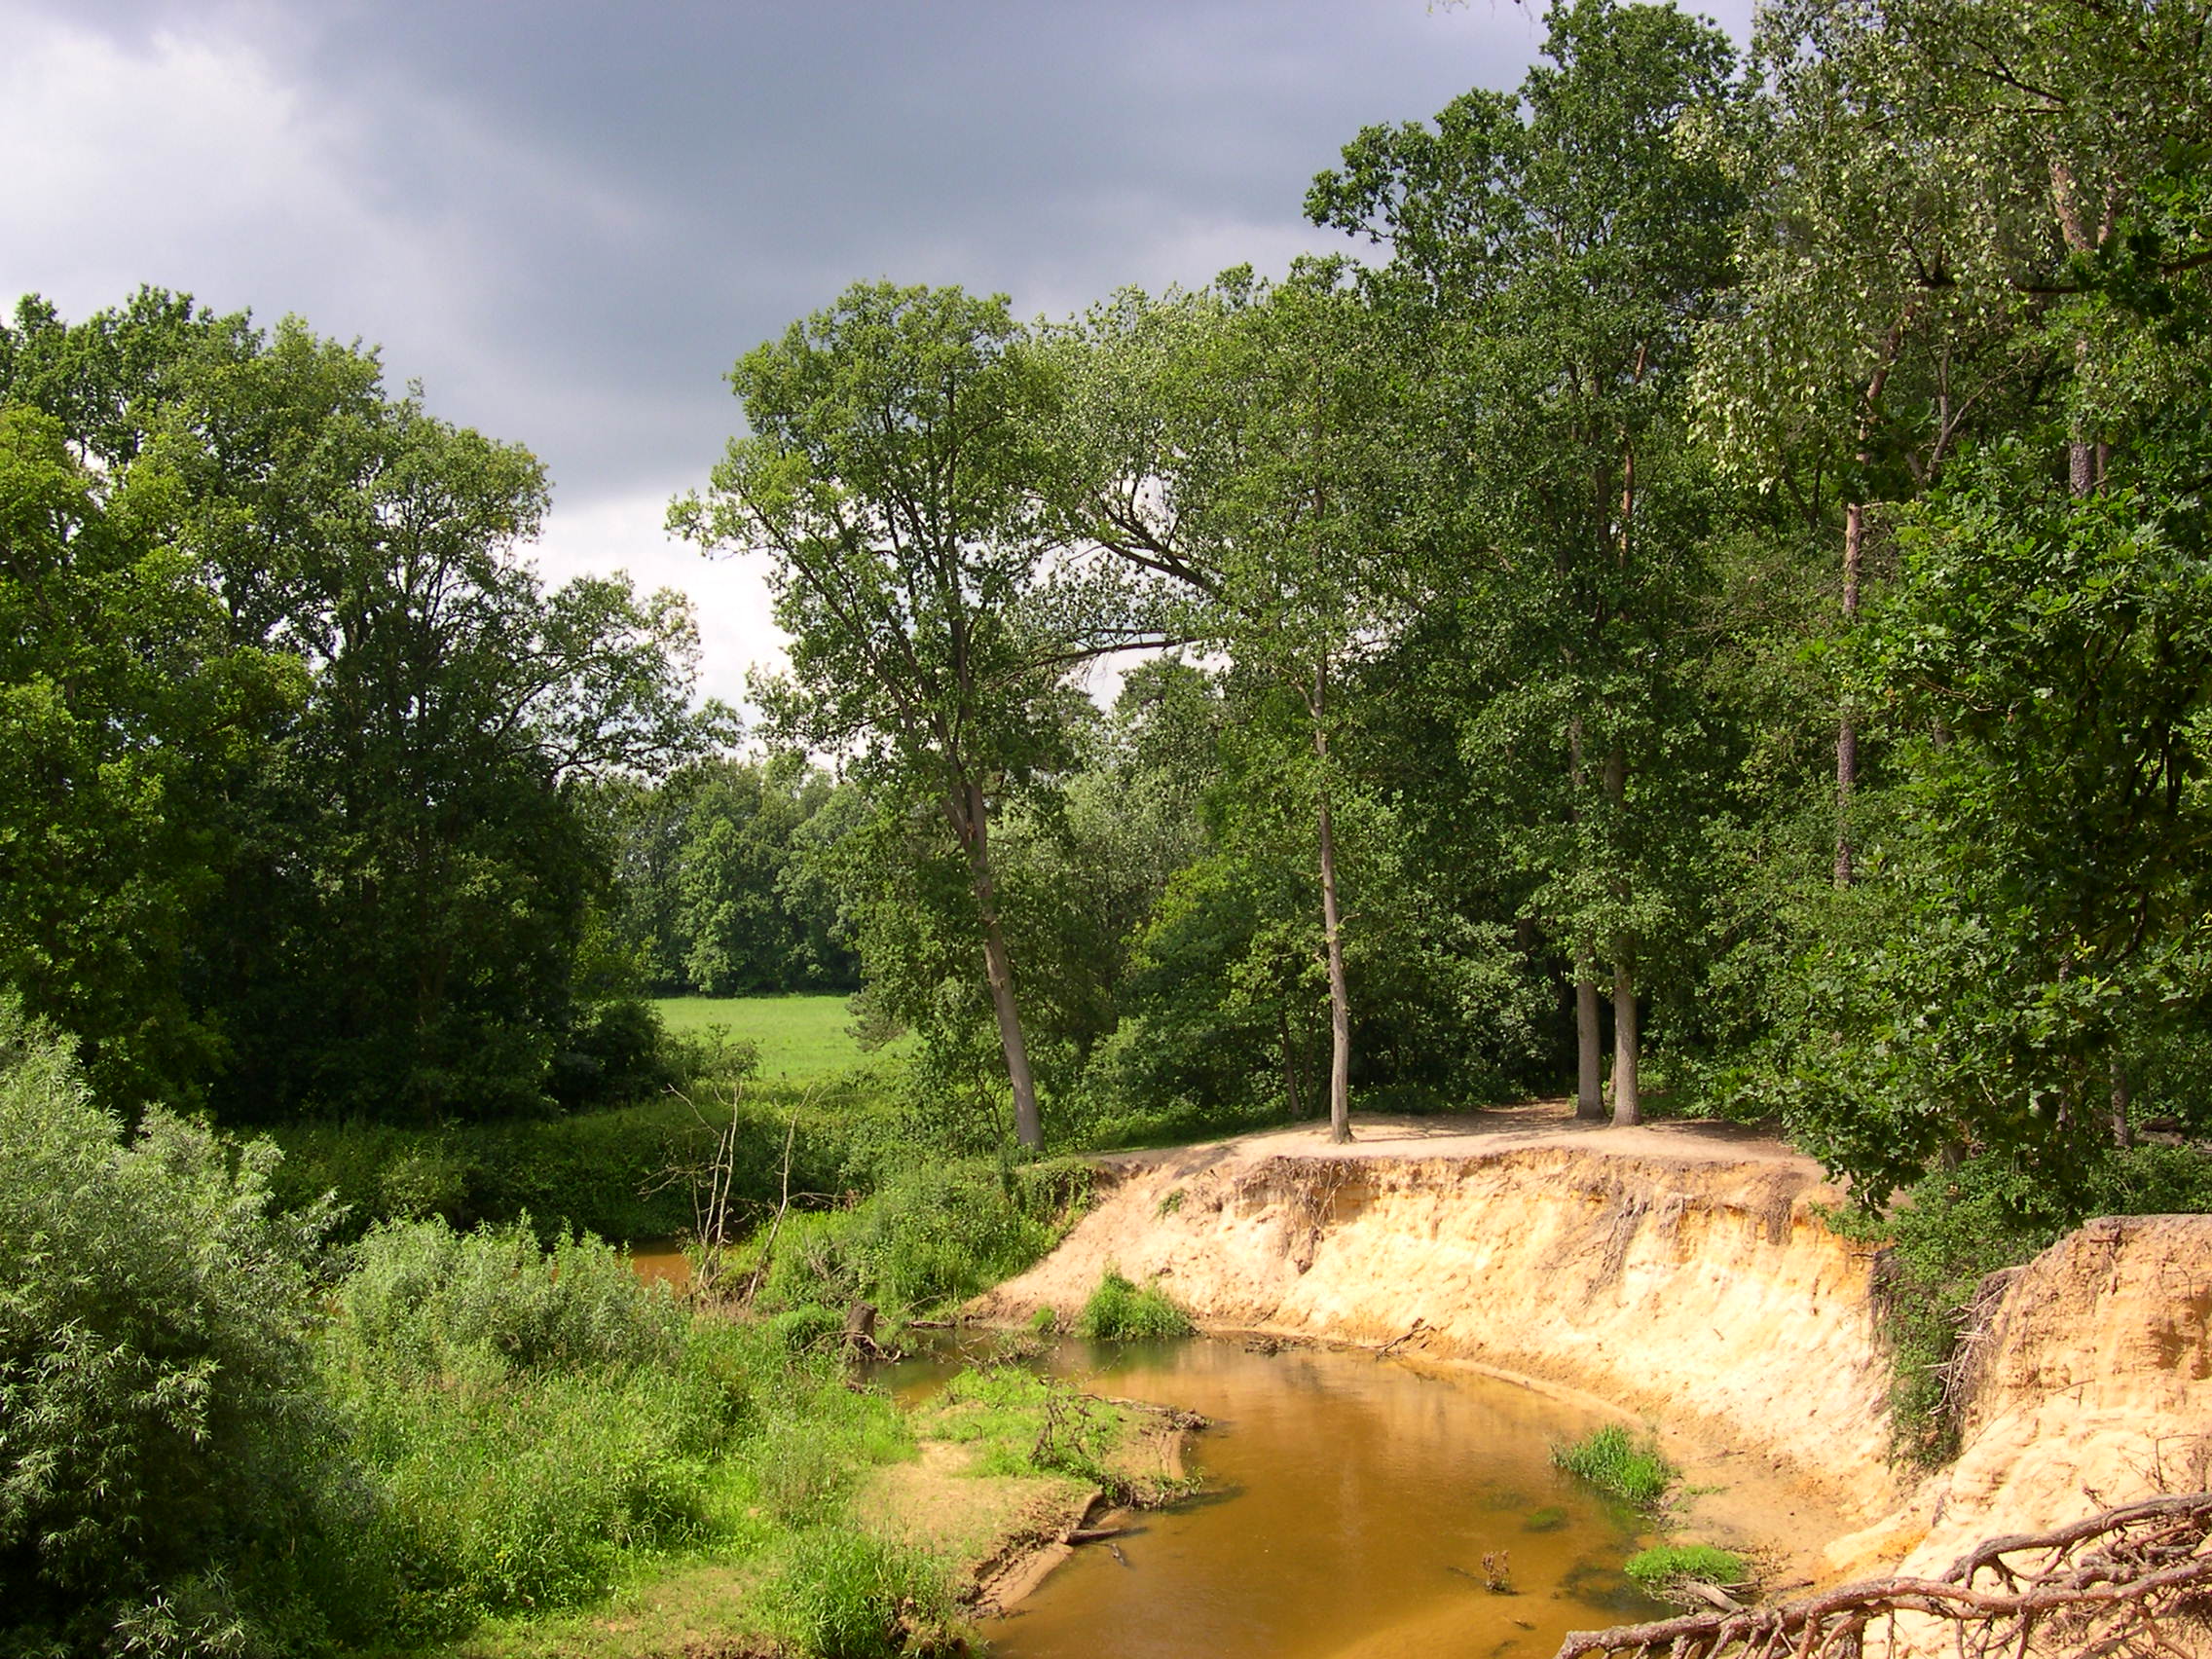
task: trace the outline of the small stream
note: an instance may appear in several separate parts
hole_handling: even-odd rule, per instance
[[[1566,1631],[1666,1616],[1677,1610],[1645,1599],[1619,1569],[1640,1542],[1637,1519],[1549,1465],[1550,1444],[1587,1432],[1599,1420],[1525,1387],[1473,1375],[1433,1376],[1363,1353],[1294,1347],[1264,1354],[1231,1339],[1103,1346],[1064,1341],[1040,1363],[1092,1391],[1183,1406],[1214,1419],[1190,1449],[1207,1493],[1185,1506],[1133,1518],[1140,1531],[1118,1540],[1121,1559],[1102,1546],[1082,1547],[1006,1620],[985,1628],[993,1653],[1009,1659],[1343,1659],[1456,1655],[1548,1659]],[[879,1379],[908,1402],[927,1395],[959,1366],[949,1355],[887,1367]],[[1509,1557],[1512,1594],[1493,1594],[1484,1583],[1484,1554]]]

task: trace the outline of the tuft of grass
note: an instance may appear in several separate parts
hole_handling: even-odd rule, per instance
[[[1662,1455],[1653,1439],[1639,1440],[1618,1424],[1607,1424],[1575,1443],[1553,1446],[1551,1456],[1554,1465],[1636,1505],[1648,1508],[1658,1504],[1680,1474]]]
[[[1661,1545],[1641,1551],[1624,1564],[1627,1574],[1648,1592],[1660,1593],[1687,1580],[1723,1585],[1737,1585],[1749,1582],[1749,1568],[1742,1556],[1710,1544]]]
[[[1109,1341],[1161,1339],[1193,1335],[1195,1328],[1189,1317],[1153,1282],[1140,1287],[1113,1269],[1108,1270],[1087,1302],[1077,1324],[1078,1333],[1090,1340]]]
[[[954,1602],[944,1566],[931,1555],[840,1526],[824,1526],[798,1535],[781,1571],[764,1590],[763,1606],[778,1634],[808,1659],[896,1659],[902,1655],[949,1652]]]

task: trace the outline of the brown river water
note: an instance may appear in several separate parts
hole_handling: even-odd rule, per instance
[[[1206,1493],[1184,1506],[1130,1518],[1135,1534],[1080,1549],[1008,1618],[985,1627],[992,1653],[1011,1659],[1386,1659],[1457,1655],[1547,1659],[1567,1631],[1666,1616],[1677,1610],[1644,1599],[1619,1568],[1643,1539],[1634,1518],[1550,1466],[1550,1445],[1588,1431],[1601,1419],[1517,1384],[1474,1375],[1432,1375],[1363,1352],[1296,1347],[1267,1355],[1230,1339],[1157,1344],[1057,1346],[1042,1363],[1097,1393],[1146,1399],[1200,1412],[1214,1421],[1189,1448]],[[909,1399],[940,1382],[953,1365],[918,1359],[888,1370],[882,1381]],[[1484,1555],[1509,1562],[1511,1594],[1493,1593],[1484,1584]]]
[[[1013,1659],[1548,1659],[1567,1631],[1667,1616],[1678,1610],[1643,1598],[1620,1567],[1648,1537],[1634,1515],[1550,1466],[1551,1445],[1586,1433],[1604,1419],[1530,1388],[1477,1374],[1428,1371],[1361,1351],[1291,1346],[1268,1354],[1234,1339],[1110,1345],[1061,1341],[1038,1362],[1092,1392],[1148,1400],[1203,1413],[1213,1424],[1190,1442],[1187,1460],[1205,1485],[1200,1496],[1172,1509],[1128,1517],[1132,1534],[1079,1549],[1008,1617],[985,1627],[992,1654]],[[966,1363],[951,1341],[941,1351],[875,1369],[875,1379],[908,1406],[928,1398]],[[671,1242],[633,1251],[641,1277],[686,1283],[689,1264]],[[1509,1594],[1487,1588],[1485,1554],[1505,1567]]]

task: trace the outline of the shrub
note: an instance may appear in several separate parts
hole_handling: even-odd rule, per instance
[[[2083,1175],[2082,1192],[2062,1195],[2045,1177],[1988,1154],[1923,1178],[1886,1218],[1875,1220],[1852,1210],[1831,1217],[1831,1224],[1848,1235],[1883,1245],[1875,1279],[1878,1315],[1890,1351],[1892,1373],[1888,1397],[1895,1456],[1924,1466],[1945,1462],[1957,1452],[1959,1400],[1952,1382],[1952,1366],[1977,1288],[1987,1275],[2031,1259],[2086,1213],[2200,1213],[2212,1209],[2212,1161],[2195,1148],[2148,1145],[2105,1155]]]
[[[1639,1440],[1618,1424],[1608,1424],[1576,1442],[1552,1447],[1553,1464],[1638,1506],[1648,1507],[1656,1505],[1678,1477],[1678,1471],[1666,1460],[1651,1438]]]
[[[784,1638],[814,1659],[891,1659],[901,1654],[942,1650],[953,1603],[941,1565],[921,1552],[840,1527],[820,1529],[801,1534],[764,1598],[770,1619]]]
[[[1748,1581],[1748,1566],[1740,1555],[1710,1545],[1660,1545],[1638,1553],[1625,1564],[1625,1572],[1648,1592],[1659,1593],[1684,1581],[1692,1580],[1723,1585],[1741,1584]]]
[[[618,1250],[572,1236],[541,1250],[526,1222],[468,1235],[428,1220],[380,1227],[351,1250],[352,1270],[335,1290],[324,1375],[362,1460],[378,1552],[393,1587],[387,1630],[406,1641],[457,1634],[487,1613],[552,1609],[605,1595],[632,1556],[698,1540],[715,1526],[733,1453],[759,1428],[771,1399],[810,1404],[774,1334],[691,1320],[662,1289],[639,1284]]]
[[[1152,1282],[1140,1288],[1115,1270],[1109,1269],[1087,1302],[1077,1324],[1078,1334],[1092,1340],[1105,1341],[1160,1339],[1192,1335],[1195,1328],[1188,1316]]]
[[[1088,1194],[1088,1171],[1067,1161],[1012,1167],[981,1159],[948,1162],[909,1163],[892,1169],[874,1195],[847,1210],[785,1216],[764,1286],[769,1302],[789,1308],[816,1305],[842,1307],[863,1298],[893,1313],[967,1298],[1027,1267],[1055,1245]]]
[[[598,1372],[672,1365],[682,1346],[686,1318],[663,1286],[641,1286],[622,1252],[592,1238],[567,1235],[543,1251],[526,1217],[510,1226],[459,1235],[440,1219],[386,1224],[351,1248],[352,1270],[338,1288],[335,1334],[343,1363],[389,1368],[411,1379],[438,1381],[463,1374]]]
[[[316,1579],[343,1575],[344,1551],[329,1548],[325,1481],[337,1479],[344,1460],[312,1392],[313,1294],[304,1263],[317,1232],[314,1218],[272,1219],[266,1202],[274,1151],[260,1142],[236,1152],[203,1128],[155,1110],[128,1139],[118,1119],[92,1104],[64,1044],[0,1002],[0,1644],[18,1650],[101,1651],[122,1641],[147,1652],[261,1651],[305,1640],[317,1628]]]

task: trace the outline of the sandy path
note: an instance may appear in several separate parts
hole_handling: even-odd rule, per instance
[[[1129,1170],[1172,1164],[1188,1174],[1201,1168],[1227,1170],[1280,1156],[1383,1159],[1479,1159],[1530,1148],[1570,1145],[1586,1155],[1665,1159],[1685,1161],[1769,1164],[1820,1178],[1819,1163],[1759,1129],[1740,1124],[1707,1122],[1660,1122],[1623,1128],[1576,1121],[1570,1100],[1556,1099],[1484,1109],[1473,1113],[1405,1116],[1353,1114],[1353,1139],[1347,1146],[1331,1142],[1325,1122],[1252,1132],[1216,1142],[1103,1155],[1098,1163]]]

